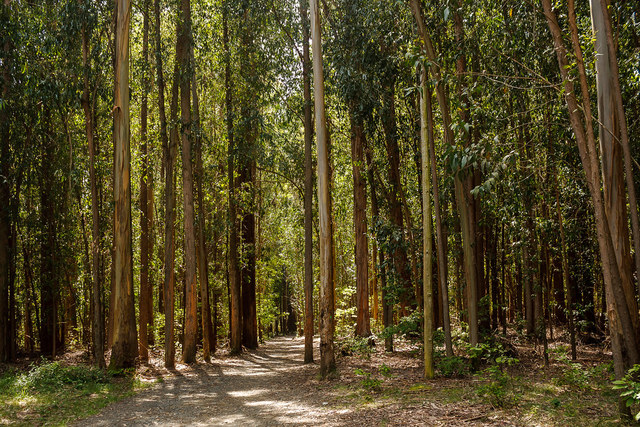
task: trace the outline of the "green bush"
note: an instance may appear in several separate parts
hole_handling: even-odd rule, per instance
[[[554,378],[554,382],[558,385],[565,385],[581,389],[586,389],[588,386],[591,379],[591,372],[581,364],[576,362],[573,362],[567,354],[565,348],[560,347],[554,351],[557,353],[556,359],[563,367],[562,373],[558,377]]]
[[[441,376],[449,378],[464,377],[469,371],[469,363],[465,358],[457,356],[448,357],[444,356],[436,359],[436,369]]]
[[[613,389],[618,391],[621,398],[625,403],[627,408],[640,403],[640,365],[637,364],[628,370],[624,378],[613,382]],[[635,421],[640,421],[640,411],[634,417]]]
[[[80,388],[89,383],[107,383],[109,380],[105,373],[99,369],[82,366],[65,366],[57,362],[46,362],[31,366],[31,369],[17,378],[16,385],[23,390],[31,390],[36,391],[49,390],[59,388],[65,385],[69,385]]]
[[[371,373],[364,371],[360,369],[355,369],[355,374],[363,377],[360,383],[362,387],[368,391],[380,391],[382,383],[382,380],[373,378]]]
[[[422,337],[421,325],[422,319],[422,313],[418,310],[416,310],[407,316],[400,318],[397,324],[385,328],[380,335],[382,339],[396,335],[401,335],[409,337]]]
[[[346,337],[337,341],[337,347],[339,351],[343,356],[347,356],[356,355],[362,356],[369,358],[375,350],[375,344],[371,338],[359,337]]]

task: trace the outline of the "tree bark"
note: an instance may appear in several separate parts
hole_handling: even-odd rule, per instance
[[[241,302],[241,285],[238,249],[238,236],[239,224],[237,216],[237,203],[236,199],[237,183],[235,176],[236,152],[234,129],[233,90],[233,83],[231,73],[231,48],[229,44],[228,26],[229,16],[229,4],[225,1],[223,8],[223,42],[225,54],[225,90],[226,118],[228,145],[228,181],[229,203],[229,225],[228,262],[229,291],[230,343],[230,353],[235,354],[240,353],[242,349],[241,344],[242,331],[241,326],[242,321]]]
[[[85,128],[89,153],[89,168],[91,192],[92,225],[91,262],[92,287],[91,300],[92,324],[92,353],[95,364],[100,368],[105,368],[104,347],[104,324],[102,314],[102,303],[103,293],[99,270],[100,266],[100,219],[97,180],[95,167],[96,149],[96,143],[94,139],[94,117],[91,108],[89,78],[90,68],[89,57],[90,49],[88,29],[83,22],[82,36],[83,74],[83,95],[81,101],[85,118]]]
[[[208,262],[208,252],[206,242],[206,210],[204,202],[204,192],[203,187],[204,173],[202,155],[202,131],[200,121],[199,100],[195,75],[195,59],[193,53],[193,46],[191,46],[191,57],[194,70],[191,79],[192,96],[193,100],[194,132],[194,136],[196,163],[196,170],[195,177],[197,193],[198,215],[197,214],[198,258],[198,270],[200,287],[201,311],[203,339],[203,359],[208,362],[210,359],[210,354],[216,350],[214,344],[215,339],[213,335],[209,291]]]
[[[447,277],[447,272],[446,237],[441,215],[439,186],[438,182],[436,156],[435,153],[434,125],[432,103],[432,90],[427,84],[425,97],[426,109],[427,131],[431,176],[433,191],[434,206],[436,223],[437,247],[438,279],[443,317],[443,327],[445,338],[445,346],[447,357],[453,356],[450,315],[449,310],[449,299]]]
[[[422,68],[421,85],[422,93],[420,99],[421,144],[422,184],[423,219],[423,280],[424,328],[423,332],[424,348],[424,377],[430,379],[434,377],[433,354],[433,275],[432,264],[433,260],[432,245],[432,229],[431,188],[430,182],[431,166],[428,157],[432,140],[429,136],[429,131],[432,131],[432,123],[429,123],[428,111],[427,98],[431,96],[428,90],[426,69]]]
[[[313,301],[313,175],[314,171],[312,155],[313,129],[312,114],[313,102],[311,98],[311,78],[309,44],[310,34],[308,12],[308,0],[300,0],[300,10],[302,23],[303,55],[302,61],[303,75],[304,123],[305,164],[304,203],[305,256],[304,263],[305,325],[304,323],[305,344],[304,363],[313,363],[314,308]]]
[[[147,79],[149,19],[149,0],[143,0],[143,12],[142,85],[140,120],[140,146],[142,165],[142,173],[140,179],[140,194],[139,198],[140,208],[140,276],[139,309],[140,324],[139,329],[139,356],[142,361],[148,361],[148,327],[152,322],[152,289],[149,279],[149,270],[150,258],[149,241],[150,215],[147,184],[152,171],[149,165],[149,160],[147,139],[148,111],[148,95],[149,85]]]
[[[333,242],[331,218],[329,158],[328,153],[328,140],[325,111],[324,82],[322,57],[321,24],[318,4],[318,0],[310,0],[314,87],[316,128],[318,157],[318,200],[319,222],[320,264],[320,348],[321,359],[320,373],[323,378],[334,374],[336,367],[334,348],[334,309],[333,254]]]
[[[198,328],[197,307],[196,252],[194,199],[193,195],[192,132],[190,96],[191,92],[191,75],[193,71],[190,61],[191,43],[191,11],[190,0],[182,0],[180,20],[178,31],[178,53],[177,60],[180,65],[179,77],[180,81],[181,127],[182,158],[183,198],[184,226],[184,252],[185,274],[185,316],[184,329],[183,362],[188,364],[196,362],[196,345]]]
[[[362,337],[371,335],[369,313],[368,284],[368,242],[367,235],[368,231],[366,209],[366,191],[364,173],[365,168],[364,147],[364,128],[361,118],[353,107],[350,112],[351,130],[351,148],[353,179],[354,205],[353,211],[355,239],[356,294],[356,301],[357,317],[355,335]]]
[[[131,219],[130,136],[129,89],[129,39],[130,17],[130,0],[117,0],[116,13],[116,65],[114,103],[114,147],[115,151],[114,208],[114,279],[113,334],[113,341],[110,368],[120,369],[134,366],[136,356],[138,355],[133,283]]]

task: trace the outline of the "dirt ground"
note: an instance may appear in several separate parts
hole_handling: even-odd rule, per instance
[[[344,388],[360,380],[344,357],[338,366],[344,373],[339,381],[321,381],[317,378],[318,364],[303,365],[304,338],[278,337],[263,344],[258,350],[244,353],[239,357],[216,356],[211,363],[201,362],[191,366],[180,365],[173,371],[167,371],[160,367],[160,359],[152,359],[152,363],[142,370],[142,375],[157,383],[132,397],[110,405],[99,414],[78,422],[77,426],[189,426],[249,425],[253,426],[296,425],[350,426],[399,425],[444,426],[494,425],[507,426],[524,424],[506,419],[498,413],[487,413],[486,408],[457,402],[445,403],[431,400],[424,388],[411,391],[409,387],[401,387],[402,393],[415,394],[408,399],[374,399],[368,404],[345,398]],[[420,361],[402,358],[404,366],[394,365],[397,381],[406,382],[410,378],[421,380]]]

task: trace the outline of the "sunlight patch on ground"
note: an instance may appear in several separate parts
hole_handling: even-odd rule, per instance
[[[265,389],[253,389],[255,390],[234,391],[233,391],[226,393],[234,397],[249,397],[258,395],[269,391]]]

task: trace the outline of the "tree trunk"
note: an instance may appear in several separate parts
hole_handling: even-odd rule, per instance
[[[366,191],[364,175],[365,165],[364,151],[365,137],[362,119],[353,107],[350,112],[351,130],[351,148],[353,179],[354,205],[353,216],[354,220],[355,244],[356,290],[356,299],[357,317],[355,335],[362,337],[371,335],[369,313],[368,284],[368,242],[367,235],[368,231],[366,213]]]
[[[422,68],[421,83],[422,92],[420,100],[421,136],[422,191],[423,213],[423,280],[424,328],[423,332],[424,348],[424,377],[430,379],[434,377],[433,354],[433,303],[432,298],[433,294],[432,257],[432,216],[430,195],[431,187],[430,182],[431,164],[428,158],[432,139],[429,135],[429,131],[432,131],[432,123],[429,122],[428,109],[431,105],[427,103],[427,98],[431,96],[428,90],[426,69]]]
[[[325,111],[323,66],[322,59],[321,24],[318,4],[318,0],[311,0],[310,4],[311,12],[311,23],[315,108],[318,160],[318,203],[319,219],[320,273],[320,349],[321,359],[320,374],[324,378],[335,373],[336,367],[334,348],[334,309],[333,254],[333,242],[331,218],[329,158],[328,153],[328,140]]]
[[[92,323],[92,354],[95,364],[100,368],[105,368],[104,349],[104,324],[102,316],[102,303],[103,293],[99,270],[100,266],[100,222],[97,180],[95,167],[96,149],[96,143],[94,139],[94,118],[91,106],[89,80],[90,69],[89,56],[90,50],[88,28],[83,24],[82,34],[83,76],[83,95],[81,101],[85,117],[85,125],[89,154],[89,168],[91,192],[92,226],[91,261],[92,286],[91,301]]]
[[[235,178],[236,150],[234,138],[233,83],[231,73],[231,48],[229,44],[228,28],[229,12],[229,5],[226,1],[223,10],[223,42],[225,54],[225,90],[226,118],[228,145],[228,180],[229,202],[229,232],[228,255],[229,290],[230,344],[230,353],[235,354],[240,353],[242,349],[241,344],[242,331],[241,326],[242,321],[241,302],[241,285],[238,249],[238,235],[239,225],[237,215],[237,203],[236,199],[237,187],[237,182]]]
[[[177,31],[178,39],[178,54],[176,59],[180,65],[179,77],[180,81],[181,126],[182,159],[183,197],[184,227],[184,253],[185,275],[185,310],[183,360],[187,364],[196,362],[196,345],[198,328],[197,309],[196,256],[194,199],[193,194],[193,178],[191,122],[191,107],[190,103],[192,66],[190,62],[191,42],[191,11],[190,0],[182,0],[179,26]]]
[[[215,352],[214,339],[212,328],[211,311],[209,293],[208,260],[208,252],[206,242],[206,226],[205,221],[206,215],[206,211],[204,203],[204,192],[203,187],[204,173],[202,155],[202,132],[200,121],[199,101],[195,76],[195,59],[193,53],[193,46],[191,46],[191,55],[194,72],[192,73],[191,84],[193,100],[194,130],[195,153],[196,159],[196,171],[195,176],[197,193],[198,213],[198,228],[197,232],[198,240],[198,270],[200,287],[202,327],[203,339],[203,359],[208,362],[210,359],[210,353]]]
[[[149,160],[147,139],[148,109],[148,97],[149,85],[147,79],[149,19],[149,0],[143,0],[143,42],[142,53],[143,69],[140,120],[140,146],[142,165],[142,173],[140,179],[140,228],[141,232],[140,239],[140,277],[139,310],[140,323],[139,328],[139,356],[142,361],[148,361],[148,327],[152,322],[152,289],[149,279],[149,267],[150,261],[149,238],[150,215],[147,184],[152,171],[149,165]]]
[[[304,269],[305,318],[304,330],[305,338],[305,344],[304,363],[313,363],[314,310],[313,301],[313,177],[314,170],[312,155],[313,129],[312,114],[313,102],[311,98],[311,77],[309,47],[309,35],[308,0],[300,0],[300,9],[302,24],[303,58],[302,57],[303,79],[304,117],[305,171],[304,194],[304,218],[305,246]]]
[[[115,151],[114,208],[115,225],[114,223],[114,280],[113,333],[113,344],[110,364],[110,368],[119,369],[134,366],[138,353],[134,299],[132,259],[130,160],[129,66],[130,0],[117,0],[116,13],[116,65],[114,103],[114,147]]]
[[[435,150],[434,135],[434,125],[432,103],[432,90],[427,84],[425,100],[426,106],[427,132],[431,175],[436,223],[437,246],[438,280],[443,318],[443,327],[445,338],[445,343],[446,353],[448,357],[453,356],[450,315],[449,310],[449,299],[447,279],[447,274],[446,241],[447,239],[441,217],[440,198]]]
[[[565,99],[567,104],[571,125],[575,135],[594,208],[597,235],[602,264],[613,352],[615,376],[620,379],[629,367],[638,362],[637,332],[634,327],[620,272],[616,261],[614,245],[610,229],[607,225],[605,203],[600,189],[601,185],[594,132],[591,123],[591,112],[585,68],[582,57],[582,51],[578,41],[573,8],[573,1],[569,1],[569,15],[572,25],[572,41],[577,61],[582,97],[582,109],[578,105],[573,81],[569,75],[567,53],[555,12],[552,9],[550,0],[542,0],[545,15],[552,37],[563,82]],[[584,123],[580,116],[583,111]],[[621,411],[626,411],[622,404]]]

